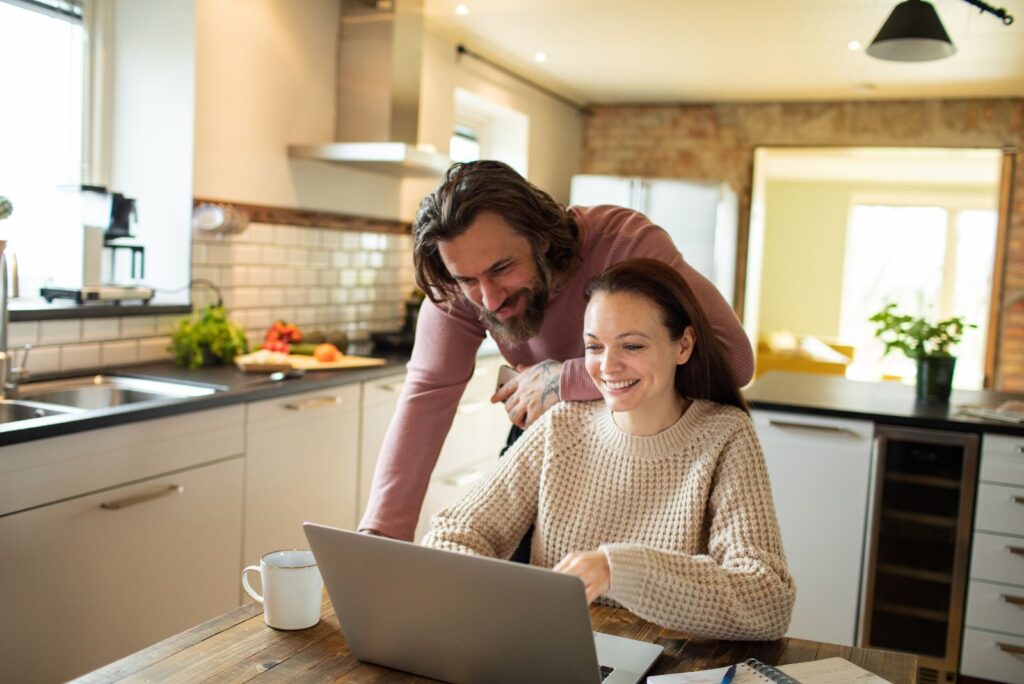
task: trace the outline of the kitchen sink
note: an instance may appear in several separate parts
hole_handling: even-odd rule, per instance
[[[105,375],[100,374],[67,379],[25,384],[19,387],[18,398],[40,403],[83,410],[101,409],[143,402],[203,396],[211,394],[217,390],[213,387],[167,381]]]
[[[13,400],[0,400],[0,425],[17,421],[62,414],[73,412],[71,409],[58,406],[45,406],[32,402]]]

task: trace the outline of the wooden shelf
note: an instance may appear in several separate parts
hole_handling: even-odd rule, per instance
[[[931,610],[887,603],[876,603],[874,607],[875,611],[883,612],[932,621],[946,623],[950,617],[948,611],[936,610]]]
[[[924,570],[890,564],[884,564],[880,563],[877,567],[877,571],[880,573],[928,581],[944,583],[948,584],[952,582],[952,574],[940,572]]]
[[[887,472],[884,477],[886,481],[955,490],[960,490],[960,481],[931,476],[891,472]]]

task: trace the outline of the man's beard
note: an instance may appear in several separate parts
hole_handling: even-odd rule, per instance
[[[513,308],[517,306],[520,299],[526,299],[526,304],[522,314],[502,321],[489,310],[482,306],[470,301],[480,319],[486,326],[495,340],[505,346],[517,346],[536,336],[539,332],[543,322],[550,293],[551,273],[543,259],[535,259],[537,274],[529,286],[513,293],[494,310],[499,310],[506,306]]]

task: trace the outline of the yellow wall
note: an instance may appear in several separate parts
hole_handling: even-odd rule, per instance
[[[859,193],[934,193],[937,189],[935,185],[820,182],[792,180],[777,180],[766,183],[765,204],[765,239],[762,277],[759,328],[762,334],[774,329],[786,329],[798,334],[807,334],[830,338],[838,337],[847,221],[852,195]],[[993,193],[993,189],[986,186],[941,186],[942,193]]]

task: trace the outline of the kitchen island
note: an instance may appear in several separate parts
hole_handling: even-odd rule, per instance
[[[312,628],[291,632],[272,629],[264,623],[260,604],[247,604],[75,680],[82,684],[128,681],[168,682],[226,681],[411,682],[435,681],[359,661],[349,651],[328,597],[324,597],[321,622]],[[896,684],[915,684],[918,659],[911,655],[871,649],[852,648],[800,639],[784,639],[768,642],[731,642],[700,639],[651,624],[622,609],[591,607],[591,623],[596,631],[661,644],[666,648],[648,674],[657,675],[721,667],[753,657],[773,666],[840,656]]]

